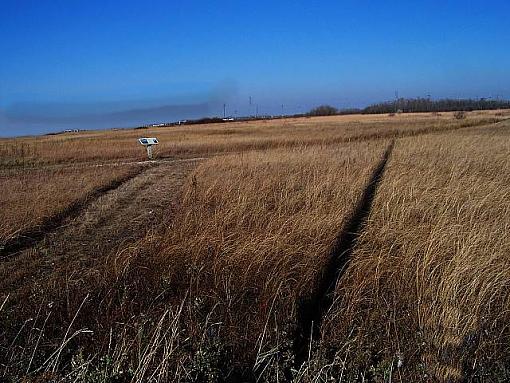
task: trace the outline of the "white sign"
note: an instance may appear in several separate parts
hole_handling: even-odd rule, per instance
[[[159,143],[157,139],[158,138],[139,138],[138,140],[140,144],[146,146],[147,150],[147,154],[149,159],[152,160],[153,156],[152,146],[154,145],[158,145]]]
[[[145,146],[154,145],[160,144],[159,143],[157,139],[158,138],[139,138],[139,143]]]

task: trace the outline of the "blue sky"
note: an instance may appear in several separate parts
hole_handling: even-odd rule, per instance
[[[396,89],[403,98],[429,95],[434,98],[449,97],[510,97],[510,2],[506,1],[260,1],[146,1],[0,0],[0,136],[47,132],[68,127],[88,128],[126,126],[204,115],[221,115],[223,102],[227,104],[227,114],[254,114],[254,104],[259,105],[259,113],[281,113],[283,103],[285,113],[303,112],[318,104],[327,103],[340,107],[364,106],[369,103],[393,98]]]

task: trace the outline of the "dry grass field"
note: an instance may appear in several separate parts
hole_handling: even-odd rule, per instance
[[[140,244],[93,264],[74,281],[60,268],[44,281],[38,279],[37,294],[15,291],[6,310],[13,312],[39,310],[44,300],[61,309],[63,317],[53,320],[51,332],[64,332],[69,320],[79,308],[81,314],[96,310],[94,303],[101,301],[102,309],[93,322],[81,323],[98,336],[104,326],[136,319],[130,318],[136,313],[141,317],[148,309],[157,311],[185,301],[188,311],[182,315],[177,341],[182,342],[182,350],[166,362],[174,364],[172,370],[192,368],[196,362],[194,355],[200,351],[206,352],[205,358],[213,357],[222,350],[229,350],[229,358],[211,362],[211,368],[242,369],[249,361],[279,345],[275,337],[282,336],[289,345],[293,339],[283,331],[291,329],[296,300],[311,290],[315,279],[327,257],[327,251],[360,195],[370,173],[382,154],[385,141],[323,147],[279,149],[220,157],[205,162],[194,171],[184,188],[180,209],[168,229],[146,240],[155,245],[148,250]],[[222,331],[206,340],[214,345],[203,345],[201,328],[211,331],[211,323],[221,324]],[[117,286],[116,295],[122,294],[127,301],[111,301],[112,286]],[[140,262],[151,267],[140,271]],[[130,350],[130,357],[136,357],[135,350]],[[92,301],[83,304],[86,295]],[[277,360],[277,365],[291,362]],[[50,351],[59,346],[51,343]],[[127,358],[122,363],[134,363]]]
[[[62,164],[90,162],[103,162],[121,160],[143,160],[146,154],[141,146],[133,145],[140,136],[158,136],[160,143],[156,150],[158,158],[177,158],[226,152],[267,149],[272,148],[335,143],[384,137],[388,138],[437,131],[449,130],[461,127],[491,123],[504,117],[502,111],[470,112],[464,120],[455,120],[452,113],[444,113],[439,115],[425,114],[407,114],[390,117],[386,115],[356,115],[256,121],[215,124],[181,126],[135,130],[99,131],[89,131],[31,138],[32,137],[0,140],[0,166],[4,168],[9,167],[27,167],[54,164]]]
[[[446,134],[402,139],[397,142],[366,226],[353,253],[352,262],[337,286],[335,304],[326,319],[324,341],[329,347],[343,345],[336,356],[349,372],[364,371],[373,379],[386,380],[393,374],[393,379],[403,381],[431,380],[450,381],[505,381],[509,380],[510,344],[508,324],[510,320],[510,268],[508,231],[510,219],[510,125],[506,123],[490,129],[470,129]]]
[[[200,302],[201,310],[215,323],[222,323],[223,329],[216,340],[230,351],[233,362],[254,360],[257,352],[282,364],[289,363],[274,349],[289,347],[278,342],[287,341],[285,332],[291,330],[295,316],[296,302],[302,297],[309,295],[318,274],[326,263],[328,250],[360,196],[370,174],[384,151],[385,142],[322,147],[281,149],[215,159],[207,162],[197,169],[186,192],[181,212],[163,240],[163,249],[157,254],[169,263],[170,271],[167,281],[168,285],[186,283],[187,294]]]
[[[321,117],[126,131],[93,132],[0,141],[2,170],[2,233],[4,241],[39,225],[47,217],[54,217],[75,203],[74,211],[23,248],[8,251],[0,260],[0,378],[9,381],[157,382],[228,381],[320,382],[325,381],[503,381],[508,378],[509,349],[508,240],[510,165],[510,125],[503,112],[472,112],[460,121],[447,112],[440,115],[420,114]],[[142,159],[145,151],[135,141],[141,135],[159,137],[157,160],[149,166],[131,163]],[[321,317],[320,324],[302,321],[302,307],[317,308],[309,317]],[[5,210],[23,209],[23,219]],[[319,289],[321,284],[331,288],[332,307],[326,290]],[[355,220],[362,224],[349,234]],[[117,187],[103,187],[119,180]],[[392,147],[386,162],[383,154]],[[318,304],[305,306],[312,299]]]

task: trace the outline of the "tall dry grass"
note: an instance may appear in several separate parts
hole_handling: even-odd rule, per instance
[[[160,379],[185,380],[212,378],[237,380],[254,374],[265,379],[288,372],[293,365],[292,346],[296,301],[309,293],[328,256],[329,247],[355,205],[371,173],[385,150],[385,142],[378,141],[322,147],[318,146],[247,153],[211,159],[199,166],[188,181],[179,211],[166,230],[120,252],[107,255],[89,270],[80,270],[80,278],[74,280],[63,274],[49,276],[47,284],[38,284],[38,301],[24,303],[23,312],[30,304],[34,313],[41,307],[37,330],[48,314],[44,335],[37,349],[41,370],[30,367],[32,373],[55,373],[70,368],[69,359],[81,365],[73,373],[93,374],[98,369],[124,370],[141,382],[153,374],[162,374]],[[24,329],[16,341],[31,350],[40,332],[33,330],[31,325]],[[25,351],[14,358],[25,369],[31,352]],[[7,305],[6,312],[12,322],[18,310]],[[116,355],[105,368],[100,361],[106,355]],[[54,353],[65,343],[61,353]]]
[[[226,330],[225,342],[235,351],[238,359],[253,357],[258,340],[261,351],[276,344],[264,344],[271,335],[265,334],[266,339],[258,339],[270,321],[269,328],[283,328],[293,322],[296,300],[311,293],[316,278],[327,261],[328,251],[336,236],[358,200],[371,172],[382,155],[385,143],[360,143],[360,144],[273,151],[240,155],[210,160],[196,171],[185,194],[181,212],[164,242],[162,256],[173,262],[181,262],[189,280],[194,281],[190,286],[190,295],[200,297],[207,309],[215,308],[215,316]]]
[[[483,123],[487,115],[470,115],[461,122],[449,116],[383,116],[305,119],[165,129],[148,135],[168,133],[168,146],[161,144],[159,155],[179,155],[266,148],[209,159],[200,165],[186,183],[176,216],[169,212],[156,231],[118,251],[94,256],[84,268],[77,262],[58,264],[45,277],[22,285],[24,301],[3,290],[0,294],[0,376],[50,380],[105,381],[241,381],[256,376],[262,381],[380,380],[405,381],[448,379],[487,374],[504,376],[507,359],[507,245],[505,231],[507,227],[508,139],[506,124],[498,128],[469,128],[444,134],[440,132]],[[324,322],[322,343],[310,345],[311,358],[301,371],[295,371],[292,346],[296,317],[296,302],[309,295],[326,262],[331,245],[347,220],[388,143],[385,137],[405,137],[430,132],[438,134],[398,139],[368,224],[355,251],[351,265],[337,287],[335,305]],[[101,161],[136,156],[132,141],[144,131],[123,132],[92,132],[48,138],[47,146],[34,146],[34,165],[55,164],[65,161]],[[112,140],[117,136],[118,146],[112,150],[109,144],[91,149],[99,139]],[[9,167],[30,166],[25,164],[3,164]]]
[[[458,381],[462,380],[503,381],[509,379],[510,343],[510,296],[508,288],[510,284],[510,244],[507,234],[510,227],[509,185],[510,181],[510,136],[507,124],[487,130],[475,129],[462,132],[398,140],[376,199],[366,227],[355,249],[350,267],[337,286],[336,301],[324,325],[324,344],[337,350],[337,361],[354,376],[396,381]]]

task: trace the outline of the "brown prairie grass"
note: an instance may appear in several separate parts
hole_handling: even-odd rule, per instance
[[[507,126],[475,128],[494,119],[492,114],[470,112],[462,122],[448,112],[440,116],[420,115],[332,117],[224,124],[122,132],[93,132],[20,140],[30,148],[11,149],[12,140],[3,141],[2,166],[13,173],[25,168],[27,185],[38,185],[23,197],[35,212],[42,206],[64,206],[72,202],[72,194],[85,192],[123,167],[112,167],[97,174],[85,166],[76,173],[55,167],[29,170],[31,166],[77,162],[101,162],[144,157],[143,148],[136,143],[136,137],[155,135],[163,142],[158,149],[160,156],[193,156],[221,152],[240,152],[206,160],[187,179],[176,214],[161,222],[161,227],[138,242],[106,254],[97,254],[82,268],[79,263],[61,264],[34,285],[27,281],[25,300],[14,300],[8,288],[0,292],[0,377],[35,377],[84,381],[112,380],[129,381],[241,381],[254,376],[263,381],[318,381],[333,378],[340,380],[446,380],[502,374],[508,359],[508,249],[507,232],[509,168]],[[389,140],[399,136],[365,230],[359,239],[351,264],[336,288],[336,302],[324,321],[321,347],[301,371],[294,371],[292,343],[296,318],[296,303],[310,294],[326,263],[332,243],[350,216]],[[52,198],[36,204],[39,189]],[[5,196],[23,188],[6,187]]]
[[[239,350],[238,358],[252,354],[258,337],[263,333],[264,326],[268,320],[274,321],[270,328],[281,328],[292,322],[297,299],[309,294],[317,277],[327,260],[328,251],[359,198],[371,172],[382,155],[385,147],[384,142],[322,147],[284,149],[214,159],[201,166],[195,173],[185,194],[181,212],[163,243],[162,257],[174,262],[182,262],[190,280],[198,282],[191,287],[190,295],[200,297],[208,308],[215,307],[215,314],[227,330],[229,346]],[[264,349],[269,345],[259,344]]]
[[[494,113],[482,112],[469,114],[465,120],[456,121],[451,113],[446,113],[441,116],[432,116],[428,114],[406,114],[393,119],[382,115],[362,115],[302,118],[183,126],[153,129],[84,132],[32,138],[33,137],[0,140],[0,167],[29,167],[42,165],[123,160],[143,160],[146,155],[143,147],[137,143],[137,138],[143,136],[157,136],[161,142],[156,148],[156,156],[165,157],[201,156],[216,153],[267,149],[272,148],[319,144],[330,144],[374,138],[387,138],[453,129],[460,127],[489,123],[504,117],[496,117]]]
[[[475,129],[462,132],[398,140],[365,229],[354,252],[351,264],[336,289],[337,300],[324,325],[324,343],[340,351],[336,355],[351,371],[365,371],[372,379],[393,376],[393,380],[404,381],[428,380],[453,381],[477,379],[508,380],[510,310],[510,269],[508,232],[510,219],[509,189],[510,179],[510,137],[507,124],[487,130]]]
[[[174,380],[187,380],[190,374],[197,379],[216,374],[219,380],[250,373],[256,364],[256,373],[268,378],[292,367],[291,348],[296,300],[309,293],[327,258],[329,248],[357,201],[371,173],[385,150],[385,141],[280,149],[214,158],[200,165],[188,180],[179,212],[165,231],[123,251],[106,256],[93,267],[81,271],[79,280],[71,281],[64,275],[53,275],[38,287],[38,297],[45,297],[44,301],[24,302],[24,310],[31,304],[35,313],[39,304],[44,306],[39,321],[50,313],[43,344],[38,347],[38,352],[50,357],[44,368],[61,364],[52,353],[68,334],[80,331],[68,345],[79,344],[84,352],[79,356],[77,347],[68,347],[61,357],[88,360],[92,354],[110,354],[112,347],[120,351],[115,358],[120,366],[140,365],[140,382],[150,373],[174,374]],[[21,339],[33,345],[34,334],[29,330]],[[25,367],[31,353],[15,357]],[[6,307],[11,319],[16,317],[16,308]],[[146,359],[140,356],[139,348],[148,348]],[[167,350],[169,338],[173,344],[171,353]],[[45,302],[52,302],[49,310]]]

